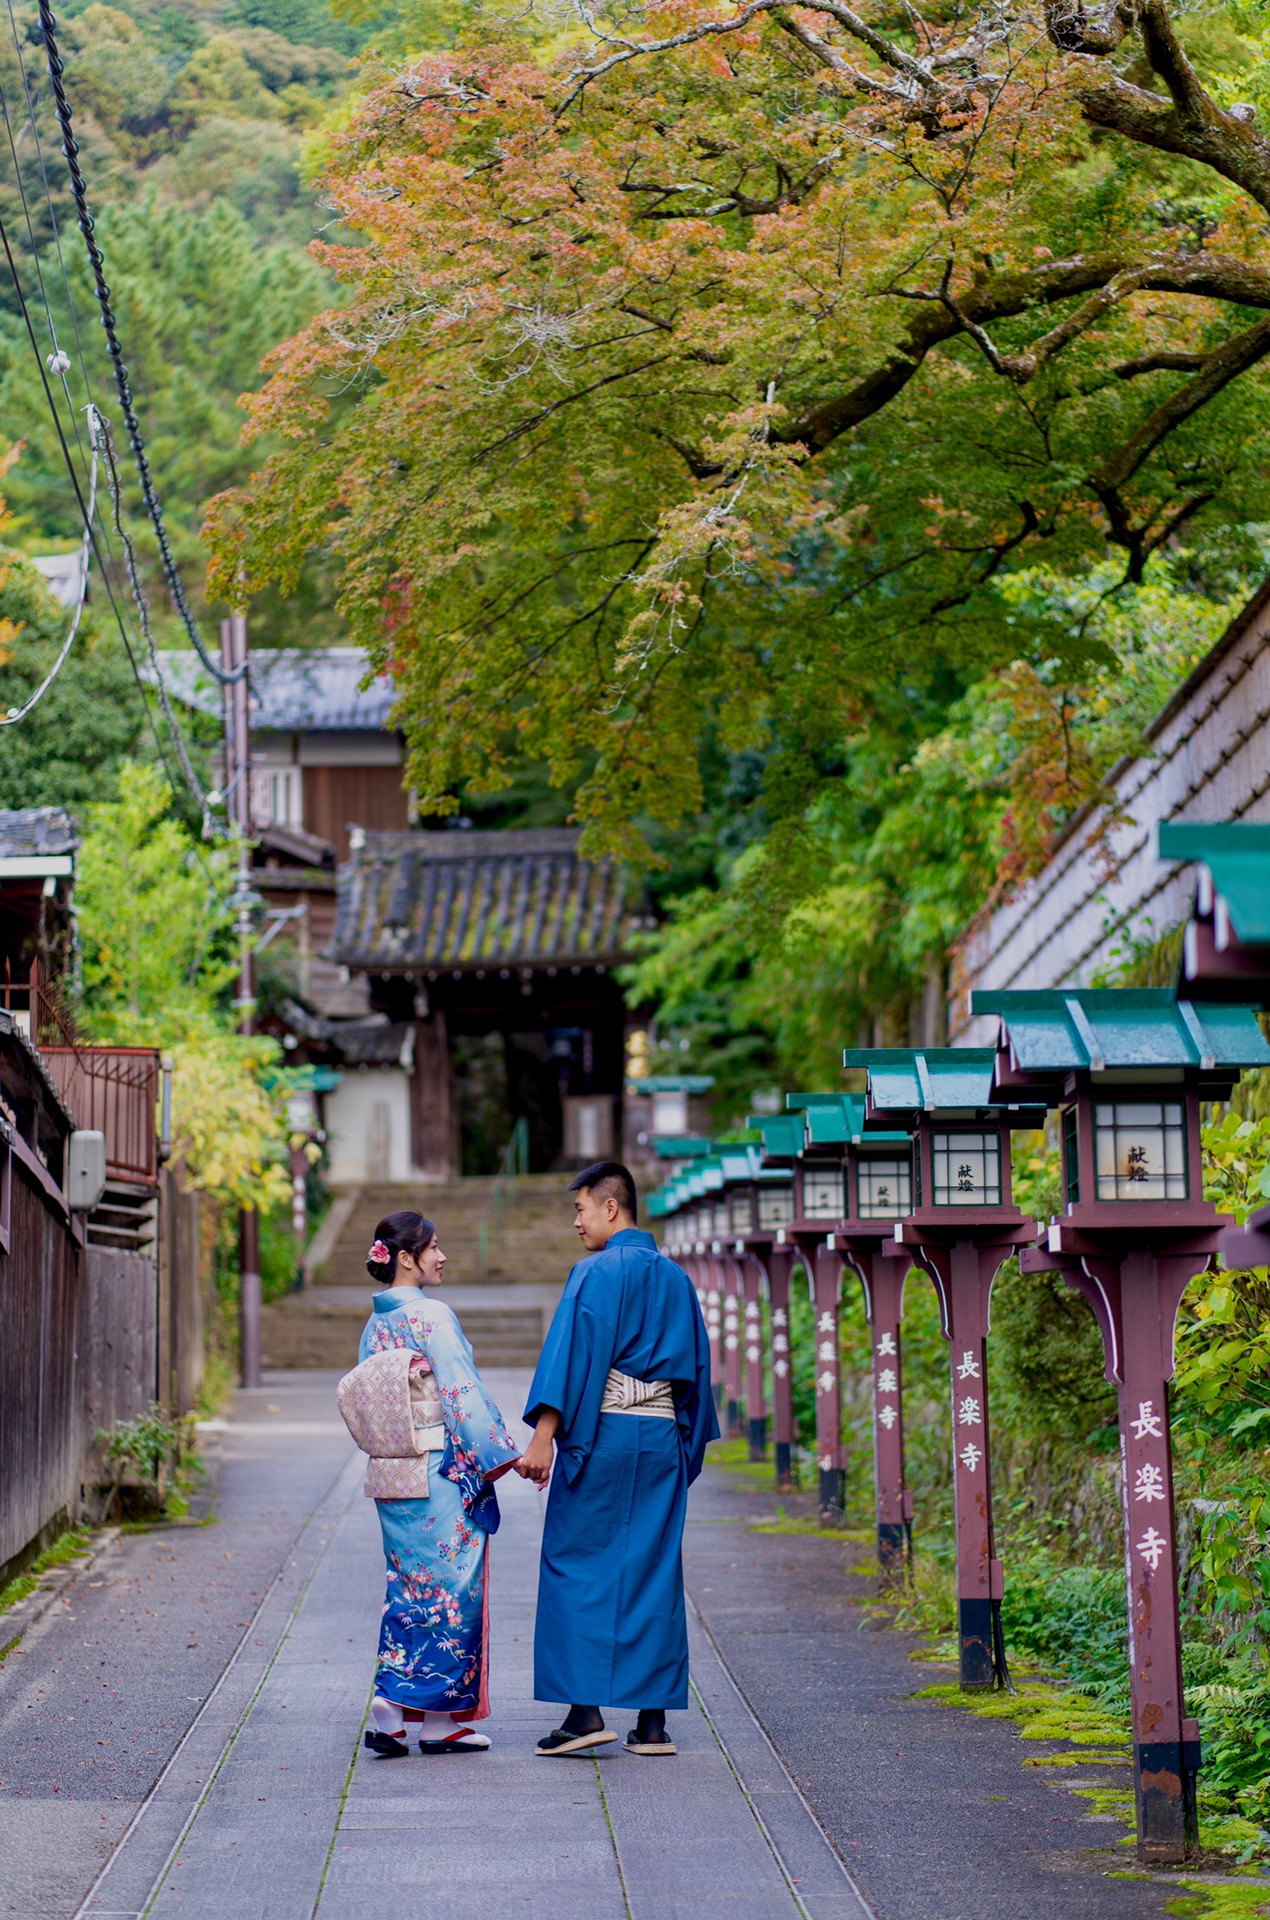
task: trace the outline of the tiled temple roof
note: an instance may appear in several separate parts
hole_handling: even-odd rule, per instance
[[[607,860],[591,863],[578,857],[576,829],[363,833],[338,876],[337,923],[330,956],[343,965],[373,971],[469,970],[576,964],[610,964],[624,958],[637,917],[627,903],[628,888],[621,867]]]

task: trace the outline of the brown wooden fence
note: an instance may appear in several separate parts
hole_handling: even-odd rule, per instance
[[[176,1173],[154,1169],[158,1220],[130,1236],[118,1233],[114,1207],[103,1208],[106,1230],[72,1217],[50,1168],[60,1165],[60,1144],[70,1126],[62,1100],[74,1105],[81,1126],[97,1117],[74,1098],[73,1088],[14,1034],[12,1020],[0,1009],[0,1207],[8,1233],[0,1232],[0,1584],[29,1561],[44,1542],[93,1506],[92,1489],[104,1472],[93,1436],[143,1412],[155,1399],[184,1413],[191,1408],[201,1380],[202,1346],[198,1196],[182,1191]],[[138,1222],[153,1219],[154,1203],[139,1180],[138,1135],[115,1154],[117,1163],[133,1157],[131,1193]],[[131,1086],[139,1110],[144,1074],[117,1083]],[[152,1078],[145,1096],[151,1139],[154,1111]],[[29,1141],[14,1122],[23,1114]]]

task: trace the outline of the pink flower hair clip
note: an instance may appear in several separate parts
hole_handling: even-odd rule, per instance
[[[391,1250],[383,1241],[377,1239],[372,1244],[367,1257],[370,1262],[379,1265],[386,1265],[392,1260]]]

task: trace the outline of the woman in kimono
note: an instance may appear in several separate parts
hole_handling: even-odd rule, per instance
[[[376,1499],[388,1572],[368,1747],[386,1758],[408,1755],[405,1721],[415,1724],[421,1753],[479,1752],[491,1744],[469,1724],[488,1716],[486,1540],[500,1519],[492,1482],[520,1453],[478,1376],[472,1352],[452,1308],[424,1292],[441,1284],[445,1261],[433,1224],[416,1211],[398,1211],[380,1221],[367,1260],[368,1272],[380,1283],[359,1348],[359,1363],[392,1347],[407,1347],[424,1356],[427,1421],[444,1428],[444,1450],[432,1455],[427,1498]]]

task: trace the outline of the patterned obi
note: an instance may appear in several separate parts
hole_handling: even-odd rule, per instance
[[[641,1381],[612,1368],[608,1373],[601,1406],[601,1413],[615,1413],[674,1420],[676,1415],[671,1383],[667,1381]]]
[[[427,1498],[429,1491],[429,1454],[442,1452],[447,1442],[437,1384],[424,1356],[407,1348],[391,1348],[372,1355],[344,1376],[337,1389],[338,1408],[357,1446],[369,1456],[363,1493],[375,1499]]]

